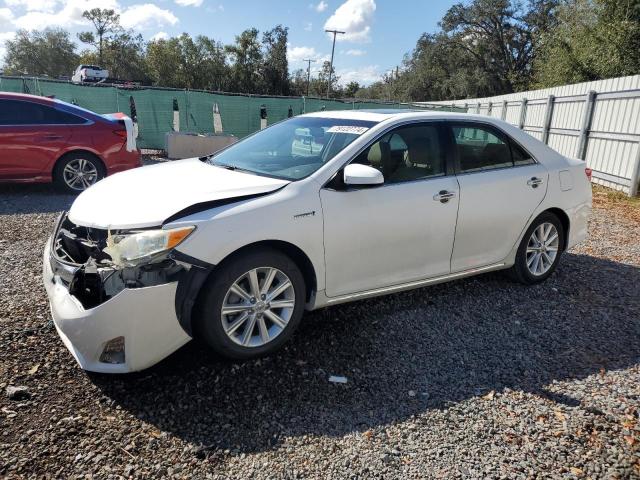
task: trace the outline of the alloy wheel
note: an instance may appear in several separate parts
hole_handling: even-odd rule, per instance
[[[537,276],[543,275],[549,271],[557,257],[559,248],[559,234],[555,225],[549,222],[545,222],[540,224],[532,233],[527,244],[526,257],[527,268],[532,275]]]
[[[96,166],[89,160],[79,158],[72,160],[66,164],[63,170],[63,178],[66,185],[71,189],[80,191],[84,190],[94,184],[98,178],[98,172]]]
[[[251,270],[242,275],[230,286],[223,300],[221,311],[222,326],[227,336],[235,343],[244,347],[260,347],[270,342],[284,331],[293,314],[296,299],[294,287],[289,277],[280,270],[272,267],[259,267]]]

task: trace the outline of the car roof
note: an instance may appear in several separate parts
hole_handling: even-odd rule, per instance
[[[452,112],[445,110],[435,110],[413,109],[409,108],[399,109],[392,109],[332,110],[308,113],[302,116],[339,119],[358,120],[380,122],[391,119],[400,119],[404,118],[411,119],[437,119],[466,120],[475,119],[497,123],[498,119],[491,117],[481,115],[464,113]]]
[[[28,94],[18,93],[4,92],[0,92],[0,99],[6,99],[17,100],[30,101],[50,105],[55,101],[51,98]]]

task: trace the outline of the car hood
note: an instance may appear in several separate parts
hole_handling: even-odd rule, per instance
[[[212,166],[196,158],[169,162],[138,168],[113,175],[102,180],[79,195],[69,210],[69,219],[76,224],[100,229],[117,229],[140,228],[161,225],[167,218],[188,207],[200,203],[272,192],[289,183],[285,180],[276,179]]]

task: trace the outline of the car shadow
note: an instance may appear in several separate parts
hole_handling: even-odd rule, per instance
[[[440,409],[469,398],[510,389],[530,392],[569,406],[580,405],[580,399],[553,393],[546,389],[553,381],[569,381],[598,373],[603,369],[623,369],[640,362],[640,268],[597,258],[566,253],[557,272],[543,284],[527,287],[510,281],[496,273],[308,313],[298,333],[283,351],[265,359],[237,364],[222,360],[194,341],[148,371],[119,377],[91,374],[91,379],[111,401],[144,421],[199,447],[195,454],[204,456],[215,449],[230,449],[234,452],[262,451],[278,447],[281,438],[311,435],[340,436],[398,422],[431,409]],[[347,384],[329,383],[329,375],[347,376]]]
[[[64,193],[51,184],[6,184],[0,183],[0,191],[2,194],[0,198],[0,215],[26,214],[41,213],[54,213],[69,209],[77,195]]]

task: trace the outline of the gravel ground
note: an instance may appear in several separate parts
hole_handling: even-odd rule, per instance
[[[124,376],[89,375],[78,368],[53,329],[41,280],[41,253],[58,211],[67,208],[73,199],[43,186],[2,186],[0,204],[0,477],[207,478],[640,478],[640,205],[597,189],[589,241],[564,255],[557,273],[541,286],[525,287],[491,274],[307,314],[299,332],[284,350],[273,357],[241,364],[225,362],[193,342],[148,371]],[[329,383],[329,375],[347,376],[347,384]],[[26,393],[9,387],[26,386]]]

